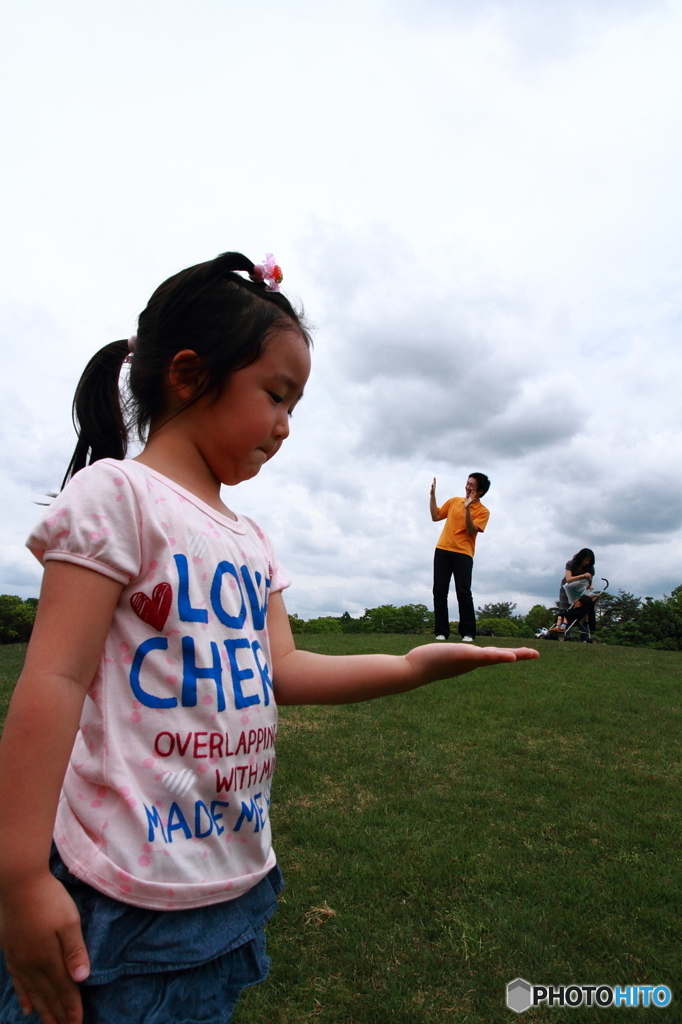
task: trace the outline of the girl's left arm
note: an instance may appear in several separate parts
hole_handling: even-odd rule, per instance
[[[381,655],[326,656],[296,649],[282,595],[278,592],[270,597],[268,613],[268,630],[272,654],[274,691],[278,705],[352,703],[410,690],[440,679],[454,677],[484,666],[537,658],[539,652],[530,648],[505,649],[459,644],[428,644],[415,648],[403,656]]]

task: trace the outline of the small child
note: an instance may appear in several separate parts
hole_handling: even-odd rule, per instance
[[[64,489],[27,543],[45,567],[40,602],[25,665],[12,700],[0,751],[0,1023],[42,1020],[43,1024],[228,1024],[241,990],[267,975],[264,931],[283,883],[271,844],[269,807],[278,704],[333,704],[366,700],[407,690],[483,666],[537,657],[536,651],[425,644],[403,656],[328,657],[296,650],[281,592],[288,584],[268,539],[256,523],[225,506],[220,489],[254,477],[285,441],[310,371],[310,340],[304,322],[279,290],[281,272],[271,257],[258,266],[239,253],[228,253],[174,275],[157,289],[140,318],[137,337],[107,345],[92,358],[79,382],[73,407],[80,431]],[[138,458],[125,460],[129,428],[147,442]],[[129,361],[129,396],[122,402],[118,378]]]

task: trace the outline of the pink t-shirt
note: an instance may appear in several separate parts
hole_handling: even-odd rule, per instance
[[[275,864],[268,813],[277,721],[266,619],[268,595],[288,586],[267,537],[250,518],[228,519],[164,476],[136,462],[105,459],[79,472],[50,508],[46,518],[29,537],[28,546],[40,561],[63,560],[90,568],[124,584],[97,672],[88,691],[57,814],[54,838],[63,860],[76,876],[117,900],[155,909],[177,909],[201,906],[237,897],[259,882]]]

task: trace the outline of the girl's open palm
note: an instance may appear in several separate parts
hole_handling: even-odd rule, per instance
[[[82,981],[89,974],[89,962],[82,934],[78,910],[64,886],[49,873],[38,881],[14,889],[10,896],[3,895],[0,925],[0,942],[23,1012],[28,1013],[35,1008],[44,1024],[82,1024],[82,1003],[76,980]]]
[[[531,660],[539,657],[539,652],[532,648],[521,647],[517,648],[478,647],[470,644],[427,644],[411,650],[405,657],[415,672],[428,681],[459,676],[475,669],[493,665],[524,660]]]

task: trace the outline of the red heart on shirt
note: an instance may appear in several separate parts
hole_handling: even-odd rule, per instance
[[[163,629],[171,609],[172,601],[172,586],[167,582],[161,582],[154,588],[151,598],[142,592],[136,592],[130,599],[130,603],[134,611],[139,618],[159,631]]]

